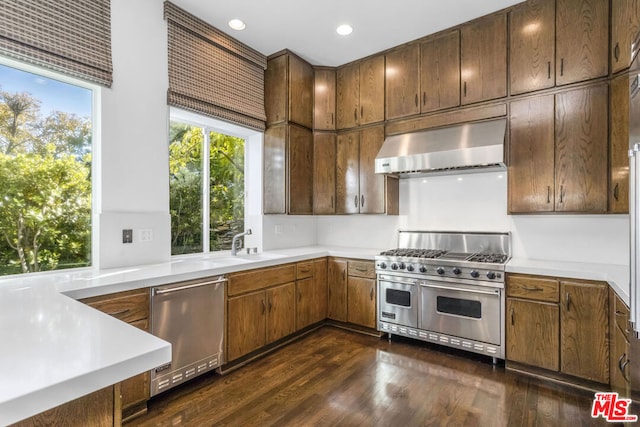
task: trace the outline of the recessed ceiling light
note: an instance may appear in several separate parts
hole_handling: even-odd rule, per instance
[[[337,34],[345,36],[350,34],[353,32],[353,28],[349,25],[347,24],[343,24],[339,26],[338,26],[336,30]]]
[[[229,27],[230,27],[235,30],[244,30],[246,26],[244,22],[242,20],[238,19],[233,19],[228,22]]]

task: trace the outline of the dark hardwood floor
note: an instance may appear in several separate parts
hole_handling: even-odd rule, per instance
[[[590,417],[593,394],[558,385],[512,372],[466,353],[458,353],[444,348],[436,349],[424,343],[395,338],[390,344],[386,338],[380,339],[326,326],[289,345],[224,376],[209,374],[150,400],[148,414],[131,422],[126,426],[201,426],[218,425],[241,426],[463,426],[571,426],[615,425]]]

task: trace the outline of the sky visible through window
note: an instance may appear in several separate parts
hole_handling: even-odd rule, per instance
[[[54,111],[63,111],[75,114],[82,117],[91,117],[92,93],[87,89],[12,68],[4,65],[0,65],[0,90],[7,92],[27,92],[35,96],[41,100],[40,110],[43,115],[47,115]]]

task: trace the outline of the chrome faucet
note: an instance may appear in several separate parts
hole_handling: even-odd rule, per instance
[[[247,229],[247,230],[241,233],[234,235],[232,240],[231,255],[235,256],[237,254],[237,250],[241,248],[237,247],[237,243],[238,239],[242,237],[247,235],[251,235],[252,233],[251,229]]]

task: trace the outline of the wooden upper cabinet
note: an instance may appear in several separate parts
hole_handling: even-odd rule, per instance
[[[313,210],[314,214],[334,214],[336,209],[336,201],[335,197],[336,189],[336,137],[335,133],[324,133],[314,132],[313,177]]]
[[[330,69],[316,68],[314,79],[314,119],[313,126],[314,130],[336,130],[336,73],[335,69]]]
[[[611,58],[611,69],[614,74],[619,71],[629,67],[631,59],[631,46],[634,39],[638,34],[640,30],[640,0],[613,0],[611,3],[612,16],[611,21],[612,26],[611,31],[611,44],[610,48]]]
[[[628,156],[629,138],[629,74],[622,74],[611,81],[610,94],[610,115],[609,176],[610,187],[608,192],[609,212],[614,213],[628,213],[629,209],[629,160]]]
[[[509,194],[508,201],[510,213],[541,212],[554,212],[554,178],[555,174],[554,161],[555,150],[554,133],[554,95],[544,95],[510,102],[510,134],[508,182]]]
[[[337,135],[336,148],[336,213],[342,214],[359,213],[359,145],[360,131],[351,131]]]
[[[380,55],[365,60],[360,63],[359,92],[360,117],[357,124],[362,125],[384,121],[385,95],[384,87],[385,81],[385,60],[384,56]]]
[[[457,30],[437,38],[428,41],[421,44],[420,67],[420,101],[422,113],[453,107],[460,106],[460,34]]]
[[[418,114],[420,113],[420,45],[412,44],[386,54],[385,58],[386,62],[385,85],[386,119],[393,119]]]
[[[264,139],[264,149],[263,172],[264,181],[263,188],[264,193],[263,200],[263,212],[266,214],[284,214],[287,212],[286,201],[287,181],[286,176],[286,162],[285,162],[287,146],[287,125],[283,123],[278,125],[268,127],[265,132]]]
[[[380,55],[356,63],[352,63],[337,70],[336,77],[336,97],[337,129],[347,129],[362,125],[384,121],[384,85],[385,61],[384,56]]]
[[[555,211],[603,213],[607,211],[608,129],[607,116],[608,88],[606,84],[567,91],[556,95],[555,152],[556,169],[555,184]]]
[[[285,121],[289,121],[311,128],[313,124],[313,84],[314,72],[312,66],[289,51],[285,51],[268,59],[265,75],[265,107],[268,125]]]
[[[359,213],[385,213],[385,175],[375,173],[375,158],[379,151],[384,141],[384,126],[376,126],[362,130],[360,136],[359,159],[359,188],[360,196]]]
[[[506,96],[507,76],[507,21],[505,12],[482,18],[461,27],[461,65],[462,105],[503,97]]]
[[[336,103],[337,129],[345,129],[354,127],[358,124],[358,120],[360,107],[360,72],[359,63],[352,63],[337,70],[336,75]]]
[[[313,214],[313,133],[307,128],[295,125],[289,125],[288,169],[289,176],[287,181],[288,207],[288,213],[293,214]]]
[[[557,0],[556,5],[556,85],[562,85],[587,80],[607,75],[608,71],[609,9],[609,0]]]
[[[553,87],[555,83],[555,0],[530,0],[517,6],[509,13],[510,25],[510,56],[509,60],[510,68],[510,86],[511,94],[518,94]]]

